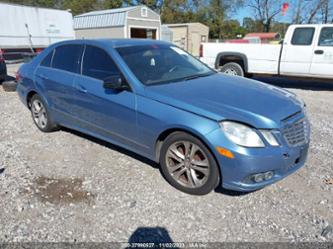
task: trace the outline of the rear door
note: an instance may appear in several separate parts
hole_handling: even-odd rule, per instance
[[[94,133],[113,140],[125,145],[133,147],[137,145],[135,141],[137,137],[136,120],[136,96],[131,90],[121,91],[114,91],[110,89],[104,89],[103,84],[104,80],[113,75],[119,75],[121,73],[116,64],[109,54],[103,49],[95,46],[87,45],[85,48],[82,60],[82,73],[76,77],[75,82],[76,91],[75,98],[75,114],[81,127]]]
[[[333,78],[333,26],[325,26],[320,29],[319,39],[317,39],[317,41],[315,45],[312,63],[310,72],[316,77],[331,78]]]
[[[70,44],[68,45],[64,45],[57,47],[45,57],[38,68],[35,74],[35,80],[42,90],[44,95],[48,102],[49,107],[56,111],[59,115],[71,116],[73,113],[73,95],[75,94],[74,81],[76,75],[79,71],[79,65],[83,50],[83,45]]]
[[[310,69],[313,55],[314,41],[315,32],[316,30],[314,26],[298,27],[296,25],[291,33],[291,37],[286,37],[286,40],[283,45],[280,68],[280,74],[285,75],[306,76],[310,74]]]

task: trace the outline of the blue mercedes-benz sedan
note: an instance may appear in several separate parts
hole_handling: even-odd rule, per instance
[[[306,116],[304,103],[293,94],[282,89],[235,76],[227,76],[216,72],[178,47],[166,42],[149,40],[74,40],[51,45],[29,63],[22,66],[18,73],[18,93],[22,102],[30,109],[34,123],[43,132],[53,131],[62,126],[80,131],[133,151],[159,163],[163,175],[172,186],[186,193],[200,195],[207,194],[218,186],[239,191],[252,191],[273,183],[294,172],[304,165],[308,153],[310,132],[309,123]]]

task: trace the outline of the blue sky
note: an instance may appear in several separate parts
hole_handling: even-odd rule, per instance
[[[244,16],[245,17],[250,17],[254,18],[253,11],[251,8],[247,7],[242,7],[244,8],[240,8],[235,14],[230,16],[231,19],[236,19],[242,24]],[[281,13],[277,15],[276,19],[281,22],[290,22],[292,19],[292,11],[289,9],[286,14],[286,16],[282,16],[282,14]]]

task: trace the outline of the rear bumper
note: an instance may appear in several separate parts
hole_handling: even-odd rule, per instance
[[[215,131],[207,135],[213,148],[220,147],[226,148],[233,153],[234,158],[228,158],[221,155],[214,149],[215,156],[218,162],[222,176],[222,187],[231,190],[246,192],[254,191],[276,182],[286,177],[301,168],[305,163],[308,155],[309,143],[293,148],[283,145],[277,147],[267,146],[263,148],[248,148],[237,146],[224,137],[223,131]],[[272,171],[273,175],[270,179],[259,182],[255,182],[253,178],[254,175],[267,173]]]
[[[20,82],[17,84],[16,91],[18,94],[19,98],[23,104],[27,107],[28,107],[27,101],[27,97],[28,93],[29,92],[27,87],[22,84],[22,82]]]

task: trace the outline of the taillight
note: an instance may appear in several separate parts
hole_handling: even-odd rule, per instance
[[[36,48],[35,50],[37,54],[41,53],[43,50],[43,48]]]
[[[203,57],[203,44],[200,44],[199,53],[199,57]]]
[[[2,50],[0,48],[0,62],[4,62],[5,59],[4,58],[3,54],[4,54]]]
[[[19,82],[21,79],[22,78],[19,72],[20,71],[16,72],[15,79],[16,82]]]

